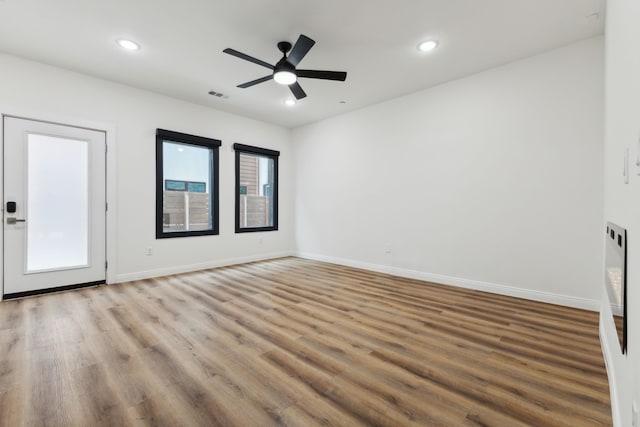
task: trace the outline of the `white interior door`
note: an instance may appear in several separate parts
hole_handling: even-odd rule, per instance
[[[4,296],[21,295],[54,288],[104,282],[106,271],[105,239],[106,235],[105,168],[106,136],[104,132],[4,116],[4,258]]]

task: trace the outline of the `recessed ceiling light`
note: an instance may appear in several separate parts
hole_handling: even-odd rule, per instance
[[[296,103],[297,102],[293,99],[288,99],[284,101],[284,104],[288,106],[294,106]]]
[[[428,52],[433,50],[438,46],[438,42],[434,40],[428,40],[421,43],[417,46],[418,50],[422,52]]]
[[[137,43],[133,41],[126,39],[119,39],[115,41],[117,42],[117,44],[122,48],[126,50],[133,51],[139,50],[141,46]]]

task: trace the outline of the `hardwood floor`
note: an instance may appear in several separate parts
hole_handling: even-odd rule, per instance
[[[446,426],[573,426],[611,425],[609,391],[598,338],[598,314],[480,292],[465,290],[295,258],[275,260],[4,302],[0,304],[0,426],[184,425],[189,426],[441,425]]]

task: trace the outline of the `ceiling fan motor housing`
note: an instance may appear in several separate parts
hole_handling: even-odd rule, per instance
[[[297,75],[296,70],[296,68],[289,62],[288,62],[287,58],[284,57],[275,65],[274,70],[274,74],[280,72],[289,72]]]
[[[284,54],[286,55],[286,53],[290,51],[292,47],[291,43],[284,41],[282,41],[277,44],[278,49]]]

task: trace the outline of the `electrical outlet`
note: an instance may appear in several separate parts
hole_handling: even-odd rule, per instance
[[[392,252],[392,248],[391,244],[387,244],[386,243],[384,252],[387,254],[391,254]]]
[[[638,424],[638,404],[635,400],[632,404],[632,426],[635,427],[640,427]]]
[[[147,256],[152,256],[153,254],[153,247],[149,246],[148,248],[147,246],[147,253],[146,251]]]

